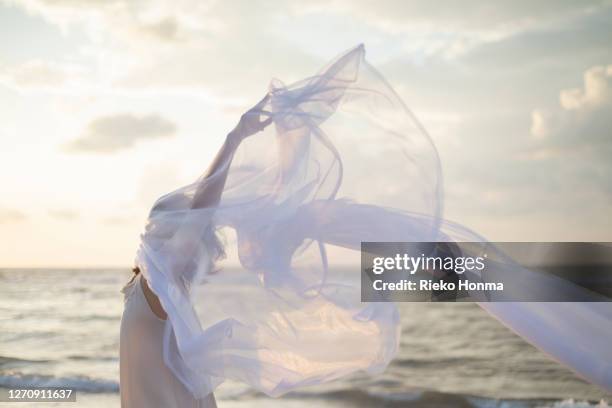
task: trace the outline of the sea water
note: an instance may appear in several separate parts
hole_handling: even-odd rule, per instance
[[[589,384],[515,335],[473,303],[401,303],[402,334],[399,354],[383,374],[373,377],[360,374],[323,386],[301,390],[278,399],[271,399],[236,383],[225,383],[215,392],[219,407],[378,407],[382,406],[403,407],[607,407],[612,396],[596,386]],[[0,387],[11,388],[34,386],[71,387],[77,390],[77,402],[60,404],[42,403],[36,406],[95,407],[119,407],[118,360],[119,327],[124,296],[118,291],[130,277],[129,270],[90,269],[86,270],[27,269],[13,270],[0,270]],[[239,285],[241,280],[237,279],[231,285]],[[359,275],[359,270],[346,272]],[[15,403],[4,403],[13,408]]]

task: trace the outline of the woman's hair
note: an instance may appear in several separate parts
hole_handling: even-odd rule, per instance
[[[134,273],[128,283],[128,284],[133,282],[140,273],[141,271],[139,267],[137,266],[135,266],[131,269],[133,273]]]
[[[209,252],[210,257],[208,270],[208,274],[214,274],[219,272],[218,263],[226,257],[225,246],[219,233],[219,232],[208,227],[205,232],[206,236],[205,238],[209,243],[207,249]],[[187,276],[183,276],[183,280],[188,287],[194,278],[197,271],[194,267]],[[131,269],[134,274],[133,278],[134,278],[141,273],[139,266],[135,265]]]

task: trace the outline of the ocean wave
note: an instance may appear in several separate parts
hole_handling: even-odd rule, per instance
[[[605,400],[597,402],[568,399],[560,401],[524,400],[516,399],[503,400],[429,391],[418,391],[402,393],[371,392],[363,389],[354,388],[317,392],[295,392],[287,394],[284,399],[337,401],[345,403],[353,407],[364,407],[382,406],[390,408],[410,407],[415,408],[561,408],[612,408]],[[0,375],[0,388],[43,387],[62,387],[71,388],[77,391],[91,393],[119,393],[119,384],[115,381],[93,378],[85,376],[60,377],[41,375],[13,374],[11,375]],[[252,389],[243,389],[230,395],[222,393],[216,397],[221,400],[249,400],[269,397]]]
[[[118,362],[118,356],[114,355],[108,356],[103,356],[97,355],[93,356],[83,355],[70,355],[64,358],[68,359],[66,360],[77,361],[97,361],[95,362],[104,361],[114,361]]]
[[[430,408],[434,407],[439,408],[476,408],[477,406],[470,401],[469,397],[463,395],[442,393],[433,391],[418,391],[397,393],[381,392],[373,392],[361,389],[353,388],[354,389],[337,390],[318,393],[294,393],[286,395],[290,398],[307,399],[316,399],[328,401],[335,400],[340,401],[354,407],[388,407],[392,408],[397,407]]]
[[[566,399],[566,400],[555,402],[548,405],[541,405],[536,408],[611,408],[607,401],[602,400],[596,403],[594,402],[583,401],[579,401],[572,399]]]
[[[340,401],[352,407],[379,407],[444,408],[612,408],[606,401],[593,402],[570,399],[559,401],[551,401],[532,399],[498,399],[432,391],[417,391],[400,393],[378,392],[373,392],[362,389],[353,388],[351,389],[337,390],[322,392],[298,392],[287,394],[286,398],[291,398],[305,400],[312,399],[329,401],[334,400]],[[255,395],[246,393],[241,395],[242,399],[260,397],[266,397],[261,394]]]
[[[94,321],[102,321],[117,322],[121,320],[121,315],[114,315],[92,314],[87,315],[69,316],[65,316],[61,319],[65,322],[81,322],[88,323]]]
[[[0,356],[0,367],[7,365],[26,364],[47,363],[51,361],[42,359],[41,360],[27,359],[16,358],[14,357]]]
[[[86,376],[62,377],[58,377],[43,375],[17,374],[7,375],[0,375],[0,387],[7,388],[44,387],[61,387],[70,388],[78,391],[92,393],[117,393],[119,390],[119,384],[115,381],[91,378]]]

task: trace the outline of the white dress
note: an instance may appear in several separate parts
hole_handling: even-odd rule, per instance
[[[164,363],[163,358],[163,335],[166,322],[155,315],[148,304],[143,292],[141,274],[123,287],[125,303],[120,332],[120,384],[121,408],[182,408],[199,407],[206,408],[217,407],[213,393],[208,394],[205,398],[197,400],[191,394]]]

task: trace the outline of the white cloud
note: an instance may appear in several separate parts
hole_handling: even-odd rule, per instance
[[[66,147],[67,151],[80,152],[111,153],[128,148],[134,145],[136,141],[144,139],[155,139],[171,137],[176,133],[176,125],[172,122],[157,114],[152,114],[141,116],[125,113],[100,117],[91,121],[84,133],[81,137],[69,143]]]
[[[73,78],[81,73],[80,69],[77,65],[63,64],[40,60],[31,60],[23,63],[11,66],[0,66],[0,83],[16,89],[41,88],[45,89],[56,88],[64,86],[69,79]]]
[[[612,100],[612,65],[606,66],[596,66],[586,71],[584,75],[584,87],[564,90],[560,92],[560,103],[563,108],[567,110],[595,109],[609,104]]]
[[[595,153],[601,153],[603,148],[608,153],[612,147],[612,93],[612,65],[606,66],[596,66],[589,69],[584,73],[583,87],[560,90],[559,107],[547,110],[535,110],[532,114],[532,135],[536,137],[548,136],[544,148],[565,150],[572,149],[578,149]]]
[[[612,204],[612,163],[609,158],[612,152],[612,77],[612,65],[593,67],[585,71],[582,87],[560,90],[559,106],[546,109],[539,109],[533,112],[531,131],[533,138],[531,144],[515,157],[521,159],[526,167],[540,169],[542,180],[546,182],[542,187],[556,185],[568,194],[559,198],[574,206],[579,206]]]
[[[49,216],[58,220],[63,221],[71,221],[75,220],[79,218],[79,213],[76,211],[68,209],[52,209],[48,211]]]
[[[158,21],[148,24],[144,24],[141,29],[144,34],[148,34],[157,39],[165,41],[173,41],[179,39],[179,25],[175,17],[166,17]]]
[[[25,214],[19,210],[7,208],[0,208],[0,223],[17,222],[23,221],[27,218]]]
[[[548,134],[548,130],[546,124],[543,113],[535,109],[532,113],[532,117],[531,134],[537,138],[543,138]]]
[[[569,0],[543,0],[536,2],[525,0],[520,0],[509,2],[500,2],[493,5],[490,1],[482,0],[472,0],[460,2],[449,0],[434,2],[398,0],[382,0],[375,2],[364,0],[320,0],[293,7],[311,12],[329,11],[345,15],[354,14],[364,19],[369,24],[376,24],[383,28],[393,31],[402,31],[409,30],[412,25],[417,24],[430,26],[442,24],[445,28],[474,30],[506,27],[515,25],[540,24],[544,21],[571,15],[576,15],[609,3],[605,0],[585,2],[577,2]]]
[[[265,91],[272,76],[284,74],[313,61],[312,55],[293,44],[289,36],[273,31],[279,20],[291,19],[291,10],[283,3],[260,4],[253,2],[143,1],[114,0],[110,2],[77,0],[0,0],[24,9],[30,14],[39,16],[67,32],[71,30],[88,35],[89,45],[80,48],[78,57],[94,64],[94,71],[88,79],[89,87],[95,89],[99,83],[128,91],[182,89],[212,91],[218,96],[231,97],[257,96]]]

